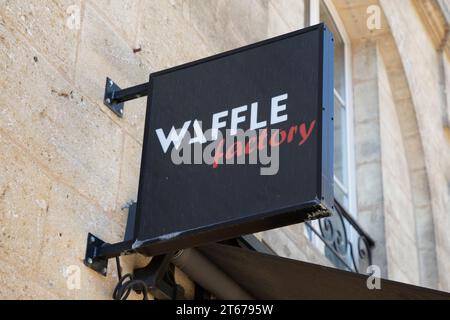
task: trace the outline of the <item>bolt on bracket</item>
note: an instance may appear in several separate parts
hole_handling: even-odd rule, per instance
[[[104,276],[107,276],[108,259],[101,257],[102,258],[97,257],[97,248],[99,248],[106,244],[105,242],[93,235],[94,234],[88,233],[86,253],[85,257],[84,264],[88,267]]]
[[[124,112],[124,103],[128,101],[143,97],[148,96],[150,87],[150,83],[145,83],[140,85],[125,89],[121,89],[112,79],[108,78],[106,80],[104,100],[104,104],[115,113],[118,117],[123,118]]]
[[[107,243],[90,233],[88,234],[84,264],[91,269],[104,276],[107,276],[108,260],[112,258],[124,255],[133,254],[134,252],[132,248],[133,242],[133,237],[136,215],[137,204],[134,201],[129,204],[128,218],[124,242],[113,244]]]

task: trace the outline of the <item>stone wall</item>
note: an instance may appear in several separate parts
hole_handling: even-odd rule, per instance
[[[382,5],[400,53],[415,109],[421,139],[423,143],[426,170],[429,184],[434,223],[434,229],[436,240],[436,253],[439,276],[439,288],[450,291],[450,279],[447,274],[450,269],[450,239],[448,232],[450,226],[448,182],[448,173],[450,169],[450,143],[445,134],[442,119],[442,88],[439,81],[439,56],[424,26],[418,18],[410,1],[405,0],[399,1],[390,1],[380,0]]]
[[[0,0],[0,161],[0,298],[42,298],[109,299],[117,279],[116,267],[111,262],[108,278],[104,279],[82,265],[87,233],[92,232],[110,242],[122,241],[127,215],[123,207],[129,201],[136,200],[145,111],[145,100],[127,102],[124,120],[116,118],[102,103],[106,75],[124,87],[146,82],[151,72],[194,60],[303,27],[303,2],[291,0],[275,1],[232,1],[90,0]],[[124,271],[129,271],[135,266],[146,262],[129,257],[124,260]],[[80,275],[80,289],[70,290],[74,277]]]
[[[386,246],[389,278],[396,281],[420,285],[419,274],[418,255],[416,239],[416,225],[408,164],[399,120],[385,65],[380,55],[378,55],[378,79],[380,115],[381,150],[383,192],[386,235]]]
[[[429,287],[447,290],[448,275],[440,270],[448,270],[448,236],[444,235],[448,220],[449,207],[445,205],[449,195],[445,190],[448,180],[449,163],[448,159],[449,141],[443,121],[443,92],[448,91],[448,83],[443,85],[439,75],[440,54],[431,37],[436,35],[427,31],[430,21],[425,24],[411,0],[388,1],[366,0],[356,1],[334,0],[351,42],[352,52],[355,139],[356,181],[358,204],[358,220],[377,242],[374,254],[374,263],[380,266],[384,276]],[[368,15],[366,10],[370,5],[380,9],[380,28],[371,30],[366,25]],[[439,7],[432,4],[433,0],[427,0],[427,10]],[[444,68],[448,68],[448,55],[444,61]],[[402,247],[393,247],[398,243],[402,243]],[[436,30],[446,29],[435,25]],[[440,17],[435,11],[431,16]]]
[[[383,277],[388,277],[386,250],[386,239],[382,171],[381,142],[379,81],[378,77],[379,63],[377,43],[369,39],[364,39],[352,42],[352,57],[354,109],[355,153],[355,164],[358,217],[358,221],[377,243],[372,253],[373,263],[381,268]]]

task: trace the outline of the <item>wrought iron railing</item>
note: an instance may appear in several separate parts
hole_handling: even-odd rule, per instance
[[[335,213],[333,216],[315,221],[306,223],[306,230],[310,239],[325,255],[337,268],[358,273],[366,273],[368,266],[372,265],[372,250],[375,245],[374,241],[370,237],[336,200],[335,202]]]

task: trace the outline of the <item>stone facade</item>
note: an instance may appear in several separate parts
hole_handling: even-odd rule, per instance
[[[107,75],[124,87],[146,82],[150,73],[298,29],[308,25],[307,0],[95,0],[0,0],[0,299],[109,299],[117,279],[115,268],[111,267],[107,278],[102,278],[82,265],[87,233],[92,232],[111,242],[122,241],[127,217],[124,207],[129,201],[136,200],[146,101],[137,100],[126,104],[125,119],[119,119],[103,105],[104,82]],[[376,241],[372,262],[381,267],[383,276],[395,280],[450,291],[450,136],[449,132],[450,96],[448,0],[428,0],[421,4],[413,0],[335,0],[326,2],[334,7],[350,39],[354,121],[355,179],[357,195],[357,220]],[[332,265],[305,237],[304,227],[300,225],[262,233],[257,236],[280,255],[326,265]],[[372,5],[380,9],[380,28],[374,30],[367,28],[367,8]],[[147,262],[141,257],[124,258],[125,272]],[[176,278],[186,286],[188,297],[192,297],[192,285],[180,271]]]

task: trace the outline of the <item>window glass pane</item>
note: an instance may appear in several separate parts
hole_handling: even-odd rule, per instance
[[[335,198],[339,203],[339,204],[345,208],[348,208],[349,203],[348,202],[348,196],[335,182],[334,189]]]
[[[340,181],[343,186],[347,187],[347,150],[346,135],[347,137],[346,128],[346,111],[343,105],[339,101],[339,99],[335,98],[335,102],[334,129],[335,138],[334,147],[334,173],[336,178]]]

